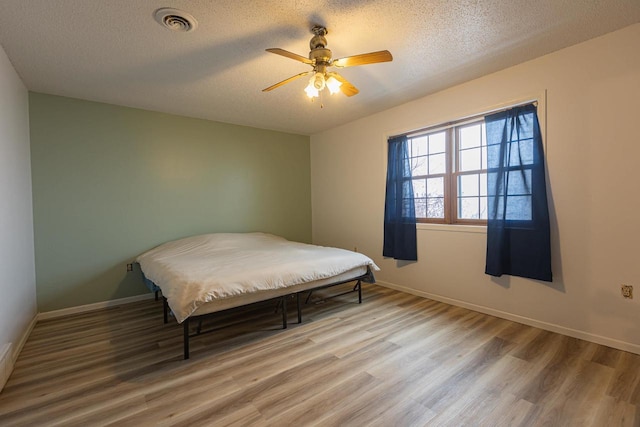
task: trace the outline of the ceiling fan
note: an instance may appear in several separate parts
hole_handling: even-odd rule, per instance
[[[338,73],[333,71],[326,71],[331,66],[340,68],[391,61],[393,60],[391,53],[386,50],[367,53],[332,60],[332,52],[327,47],[326,35],[327,31],[325,27],[317,25],[310,30],[314,35],[310,41],[310,50],[308,58],[279,48],[271,48],[265,50],[312,66],[312,70],[298,74],[264,89],[263,92],[270,91],[301,77],[311,75],[309,83],[305,91],[310,98],[318,97],[320,92],[326,87],[332,95],[340,91],[347,96],[352,96],[358,94],[359,90]]]

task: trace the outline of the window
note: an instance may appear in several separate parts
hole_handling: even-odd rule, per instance
[[[525,226],[525,222],[533,220],[532,204],[534,183],[541,179],[536,174],[544,173],[544,169],[536,171],[536,165],[539,161],[535,160],[533,121],[533,113],[522,113],[522,117],[518,124],[518,132],[512,132],[506,140],[504,148],[505,153],[500,153],[500,144],[503,134],[503,129],[500,125],[494,132],[494,143],[488,146],[489,154],[493,163],[490,170],[488,183],[490,188],[497,190],[502,186],[505,190],[498,198],[490,197],[493,208],[497,212],[503,212],[502,217],[512,225]],[[509,199],[505,210],[505,198]],[[500,163],[503,158],[505,163]]]
[[[483,117],[452,124],[448,126],[408,135],[417,222],[423,222],[458,224],[486,224],[487,216],[487,154],[486,131]]]

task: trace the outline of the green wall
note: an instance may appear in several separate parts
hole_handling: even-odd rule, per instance
[[[148,292],[141,281],[140,272],[126,273],[126,265],[142,252],[166,241],[200,233],[262,231],[277,234],[292,240],[311,242],[310,152],[309,137],[190,118],[36,93],[29,93],[36,272],[38,309],[42,312],[142,294]]]

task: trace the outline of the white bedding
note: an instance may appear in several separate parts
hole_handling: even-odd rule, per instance
[[[139,256],[137,260],[146,277],[160,287],[179,324],[202,305],[213,300],[230,298],[257,292],[278,289],[336,276],[358,267],[369,266],[373,270],[380,270],[371,259],[362,254],[341,249],[292,242],[280,237],[263,233],[247,233],[241,234],[220,233],[195,236],[165,243]]]

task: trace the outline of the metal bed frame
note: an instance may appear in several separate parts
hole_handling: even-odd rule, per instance
[[[349,279],[277,297],[238,306],[210,313],[194,316],[187,317],[183,322],[183,355],[185,360],[190,358],[189,346],[191,338],[218,330],[214,329],[202,330],[202,321],[206,318],[216,314],[227,312],[242,307],[247,307],[260,304],[270,300],[277,300],[276,313],[281,306],[282,310],[282,328],[286,330],[288,326],[287,317],[287,299],[295,294],[296,300],[297,316],[298,324],[302,323],[301,293],[309,292],[304,304],[308,304],[311,294],[316,291],[356,281],[356,283],[352,290],[329,296],[325,300],[358,291],[358,303],[362,304],[362,282],[371,283],[375,283],[375,277],[369,266],[363,275]],[[169,307],[167,299],[163,295],[163,320],[166,325],[168,322]],[[191,321],[198,321],[195,333],[191,333]],[[156,290],[156,299],[158,294]]]

